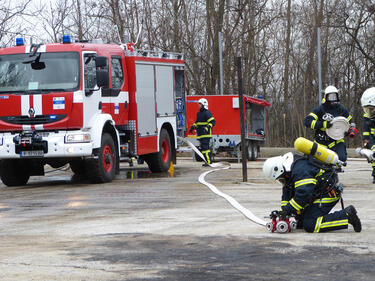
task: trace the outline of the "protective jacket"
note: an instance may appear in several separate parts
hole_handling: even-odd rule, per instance
[[[364,141],[368,141],[368,148],[372,150],[373,151],[375,151],[375,119],[371,119],[367,114],[364,114],[363,123],[363,139]],[[375,162],[373,162],[372,165],[372,175],[374,178],[374,182],[375,180]]]
[[[281,209],[289,214],[296,214],[297,218],[303,220],[303,226],[306,231],[311,232],[320,232],[346,228],[348,227],[348,220],[344,210],[338,211],[328,214],[340,199],[340,192],[336,184],[337,176],[336,172],[329,171],[325,170],[323,165],[318,165],[306,157],[300,157],[296,156],[291,168],[291,172],[286,176],[286,182],[283,187],[281,205]]]
[[[326,102],[317,107],[305,118],[304,122],[305,126],[314,130],[315,130],[315,140],[319,143],[324,145],[330,148],[337,143],[344,142],[343,139],[335,141],[326,134],[327,125],[327,121],[322,118],[327,113],[335,117],[343,116],[347,119],[349,123],[352,117],[349,113],[345,107],[340,104],[331,105]]]
[[[375,121],[374,119],[370,119],[367,114],[364,114],[363,117],[363,140],[369,140],[372,145],[374,144],[375,134]]]
[[[212,136],[212,128],[215,124],[215,120],[210,111],[202,107],[198,113],[197,114],[196,122],[192,125],[196,130],[197,139],[207,138],[211,138]]]

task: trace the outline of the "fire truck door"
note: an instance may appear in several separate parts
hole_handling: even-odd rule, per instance
[[[96,66],[94,56],[95,58],[96,54],[91,52],[87,54],[87,52],[83,54],[83,62],[84,70],[83,68],[84,80],[84,87],[83,89],[85,94],[84,109],[83,107],[84,113],[84,125],[85,127],[89,125],[89,122],[92,116],[101,111],[101,103],[100,105],[101,97],[101,89],[97,87],[96,72]]]
[[[175,115],[175,102],[173,68],[172,66],[162,66],[158,65],[156,68],[156,82],[157,80],[156,88],[157,114],[159,117],[164,116],[171,116]]]
[[[140,137],[146,136],[157,135],[156,112],[155,84],[155,72],[154,65],[146,64],[142,64],[138,62],[136,64],[136,86],[137,90],[136,94],[138,129],[138,133]]]
[[[121,125],[125,125],[128,121],[128,107],[129,99],[128,92],[124,90],[124,73],[120,56],[111,56],[110,62],[111,68],[110,67],[111,84],[108,89],[102,89],[102,98],[103,102],[102,111],[104,113],[111,113],[112,117],[116,124]]]

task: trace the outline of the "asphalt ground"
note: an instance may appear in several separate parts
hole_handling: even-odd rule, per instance
[[[249,220],[236,210],[224,199],[214,194],[197,180],[201,173],[210,169],[201,167],[201,163],[193,162],[191,157],[180,157],[173,173],[151,174],[145,165],[130,166],[122,162],[120,174],[112,183],[97,185],[75,178],[69,169],[49,172],[46,177],[32,177],[27,186],[10,188],[0,184],[0,280],[323,280],[375,280],[375,270],[375,203],[375,186],[372,182],[370,165],[363,159],[349,159],[345,172],[338,175],[345,187],[343,196],[346,206],[352,204],[356,207],[363,226],[362,233],[355,233],[352,228],[328,233],[311,234],[300,230],[285,234],[269,233],[265,228]],[[281,186],[265,180],[261,171],[263,160],[248,163],[248,182],[242,182],[242,166],[233,159],[229,170],[217,171],[209,174],[206,179],[262,219],[280,205]]]

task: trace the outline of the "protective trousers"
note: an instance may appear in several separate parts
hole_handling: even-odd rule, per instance
[[[200,140],[199,138],[201,151],[205,158],[207,163],[210,164],[211,164],[211,158],[210,143],[210,139],[212,138],[201,138]]]
[[[324,232],[336,230],[341,229],[348,229],[348,221],[347,216],[344,210],[337,211],[332,213],[329,213],[336,204],[340,199],[340,197],[334,197],[332,198],[328,197],[326,198],[318,199],[313,202],[311,206],[306,209],[303,214],[303,228],[308,232]]]
[[[375,142],[373,137],[371,135],[369,144],[371,149],[371,150],[375,152]],[[372,165],[372,176],[374,179],[375,182],[375,162],[373,162]]]

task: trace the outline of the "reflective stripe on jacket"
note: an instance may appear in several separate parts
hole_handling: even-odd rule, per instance
[[[193,125],[196,130],[197,138],[197,139],[206,138],[211,138],[212,136],[212,127],[215,126],[215,120],[210,111],[206,109],[202,108],[197,114],[197,118],[195,123]]]

